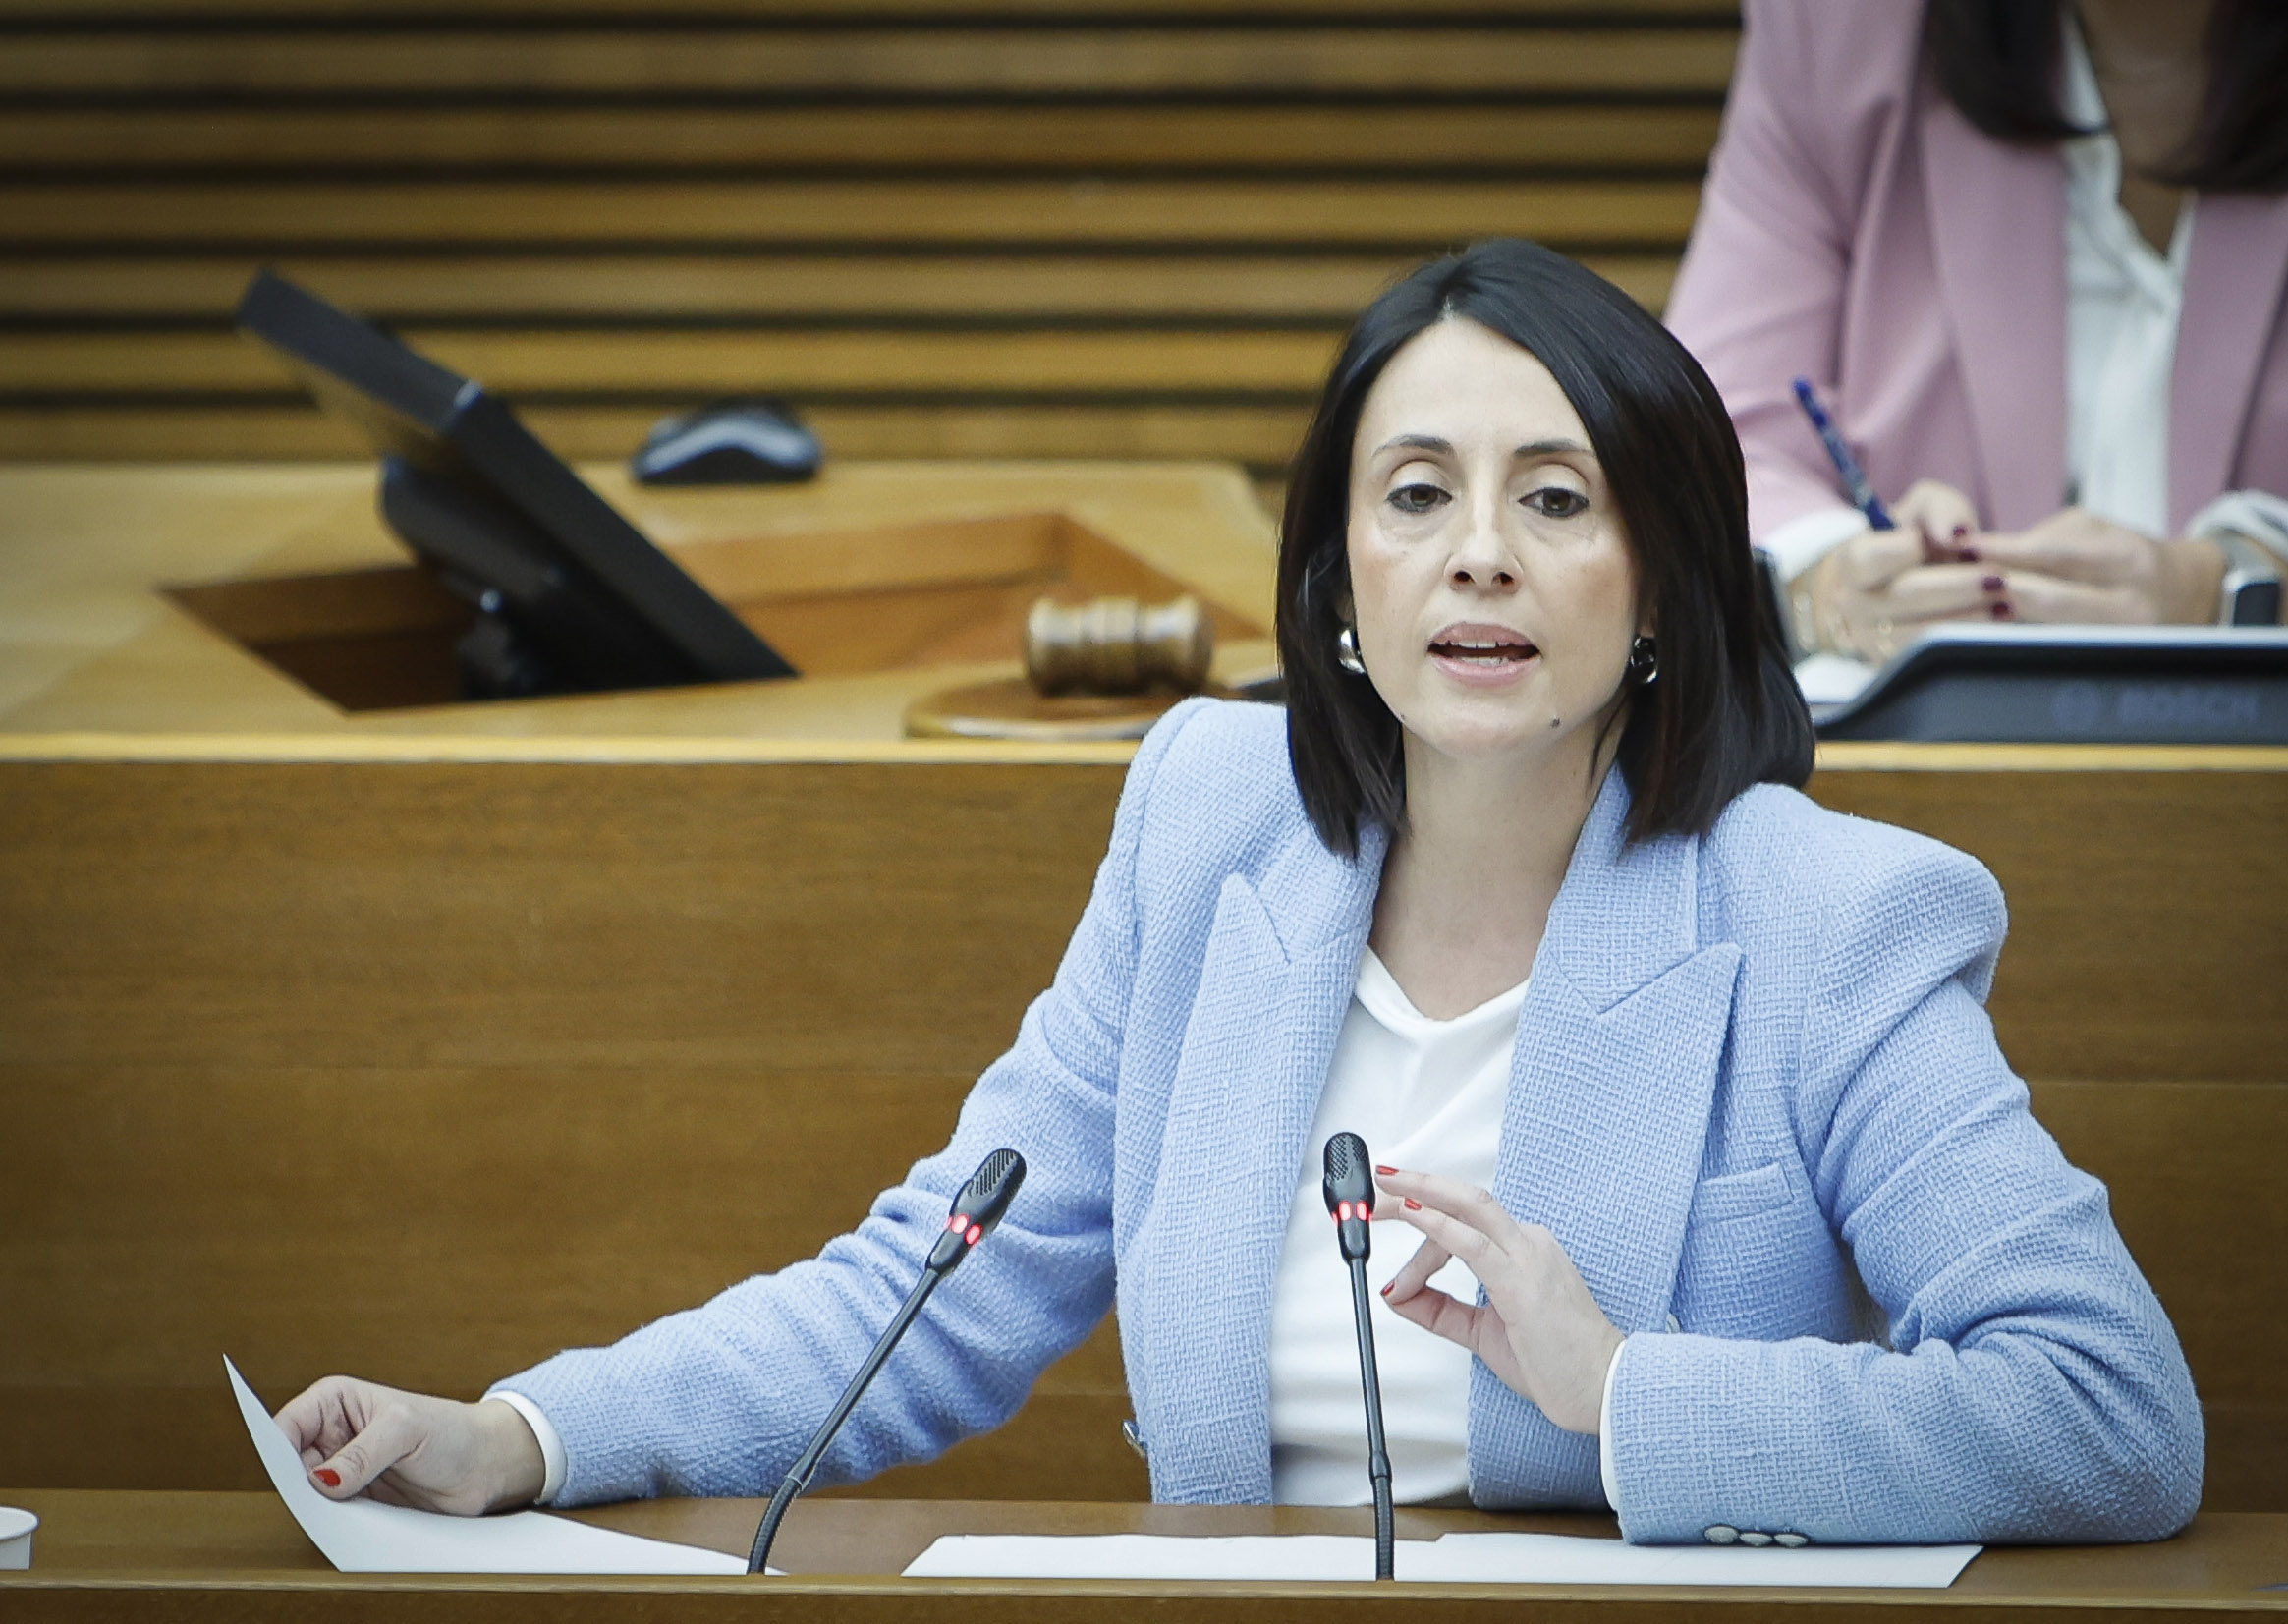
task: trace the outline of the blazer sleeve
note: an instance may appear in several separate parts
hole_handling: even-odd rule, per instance
[[[1797,518],[1846,504],[1829,463],[1792,395],[1792,380],[1801,374],[1828,387],[1835,378],[1853,238],[1860,209],[1852,121],[1829,111],[1842,76],[1824,69],[1819,57],[1821,13],[1829,35],[1854,34],[1869,20],[1824,0],[1746,0],[1741,49],[1694,229],[1665,314],[1666,323],[1707,370],[1729,409],[1747,462],[1753,532],[1758,540]]]
[[[1841,1542],[2077,1542],[2162,1539],[2189,1521],[2201,1495],[2204,1437],[2190,1374],[2170,1323],[2112,1224],[2104,1186],[2072,1166],[2030,1113],[2027,1088],[2006,1067],[1981,1004],[2004,928],[2000,892],[1980,865],[1919,841],[1832,905],[1805,1020],[1795,1101],[1814,1193],[1891,1327],[1891,1347],[1802,1339],[1766,1344],[1679,1334],[1632,1336],[1612,1383],[1612,1438],[1626,1536],[1645,1541],[1699,1540],[1714,1523]]]
[[[994,1237],[937,1291],[830,1449],[818,1476],[826,1484],[862,1480],[898,1464],[931,1458],[965,1436],[996,1428],[1016,1411],[1046,1365],[1079,1343],[1109,1312],[1113,1290],[1110,1215],[1112,1107],[1137,949],[1134,868],[1156,770],[1196,704],[1173,710],[1144,743],[1129,773],[1091,897],[1049,989],[1027,1010],[1014,1047],[985,1071],[967,1098],[950,1144],[877,1198],[865,1221],[810,1260],[729,1288],[702,1306],[659,1319],[607,1347],[568,1351],[499,1384],[536,1404],[560,1433],[567,1460],[560,1505],[662,1495],[758,1495],[771,1493],[911,1287],[960,1187],[992,1148],[1016,1147],[1028,1161],[1026,1184]]]

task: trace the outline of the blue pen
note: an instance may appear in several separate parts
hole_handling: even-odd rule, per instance
[[[1811,380],[1800,376],[1793,383],[1794,392],[1844,483],[1854,505],[1863,513],[1872,530],[1887,531],[1897,527],[1831,420]]]

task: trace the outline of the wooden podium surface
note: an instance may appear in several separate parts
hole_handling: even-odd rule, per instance
[[[787,1579],[350,1575],[332,1573],[270,1493],[0,1490],[0,1503],[27,1505],[43,1515],[33,1570],[0,1577],[0,1615],[12,1621],[273,1619],[485,1621],[755,1617],[925,1624],[936,1619],[1059,1624],[1066,1620],[1344,1619],[1564,1620],[1576,1624],[1682,1624],[1708,1615],[1816,1621],[1946,1616],[2110,1624],[2174,1616],[2288,1616],[2288,1514],[2204,1514],[2175,1540],[2142,1546],[1989,1548],[1946,1591],[1716,1589],[1405,1584],[901,1579],[901,1568],[942,1534],[1370,1534],[1366,1510],[952,1501],[803,1501],[789,1515],[773,1557]],[[632,1503],[580,1514],[585,1520],[642,1535],[743,1553],[761,1510],[760,1500]],[[1613,1537],[1611,1517],[1400,1510],[1400,1539],[1495,1530]]]

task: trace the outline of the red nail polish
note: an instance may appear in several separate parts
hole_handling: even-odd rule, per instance
[[[1381,1295],[1387,1297],[1391,1291],[1395,1282],[1393,1281],[1384,1285],[1380,1290]]]
[[[332,1469],[321,1467],[313,1470],[312,1476],[329,1488],[338,1488],[341,1482],[339,1474]]]
[[[1975,563],[1981,561],[1981,553],[1974,547],[1962,546],[1957,549],[1957,555],[1960,561],[1967,563]]]
[[[1957,523],[1952,529],[1951,534],[1958,540],[1966,536],[1968,532],[1968,528],[1966,524]]]
[[[1404,1199],[1404,1206],[1410,1210],[1421,1210],[1422,1203],[1410,1197]]]
[[[1999,620],[2008,620],[2014,618],[2014,610],[2008,602],[1997,602],[1990,605],[1990,614],[1992,619]]]
[[[1391,1166],[1377,1164],[1374,1170],[1377,1175],[1388,1176],[1396,1174],[1398,1170]]]
[[[1981,583],[1982,589],[1988,592],[1998,592],[2004,590],[2006,583],[2000,575],[1987,575],[1981,579]]]

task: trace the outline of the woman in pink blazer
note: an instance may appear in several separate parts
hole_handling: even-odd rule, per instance
[[[2257,0],[1746,0],[1744,44],[1698,220],[1667,318],[1721,388],[1747,451],[1754,530],[1791,579],[1800,640],[1869,658],[1885,656],[1933,620],[2214,622],[2225,584],[2288,555],[2288,7]],[[1870,533],[1845,505],[1836,476],[1790,391],[1795,376],[1814,378],[1900,529]]]

